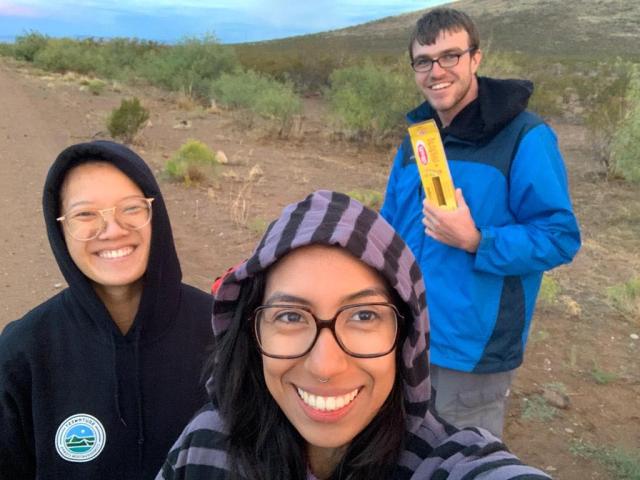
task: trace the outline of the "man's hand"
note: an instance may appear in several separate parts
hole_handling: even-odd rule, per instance
[[[423,223],[425,226],[425,233],[434,239],[450,246],[462,249],[470,253],[476,252],[481,239],[481,235],[475,224],[464,198],[461,189],[457,188],[455,192],[458,207],[452,211],[447,210],[431,205],[425,197],[423,204]]]

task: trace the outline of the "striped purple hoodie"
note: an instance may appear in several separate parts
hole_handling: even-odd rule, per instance
[[[344,194],[322,190],[313,193],[301,202],[289,205],[270,226],[251,256],[223,279],[215,295],[212,320],[214,335],[219,336],[229,328],[243,281],[264,270],[294,249],[311,244],[335,245],[344,248],[384,276],[410,309],[409,332],[401,347],[404,366],[406,370],[404,389],[407,437],[404,450],[399,457],[393,478],[410,480],[425,479],[471,480],[544,479],[550,478],[537,469],[524,465],[496,438],[485,430],[473,428],[459,430],[444,422],[434,413],[430,404],[431,390],[429,374],[429,329],[424,282],[417,263],[406,244],[380,215]],[[224,447],[225,423],[214,405],[210,404],[199,412],[187,426],[171,450],[164,466],[156,478],[200,480],[225,479],[229,470],[228,457]],[[309,474],[308,480],[315,478]]]

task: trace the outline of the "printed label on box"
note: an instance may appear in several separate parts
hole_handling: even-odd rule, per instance
[[[457,206],[455,199],[455,190],[449,169],[444,149],[437,125],[433,119],[410,126],[409,131],[414,154],[426,197],[431,204],[453,211]]]

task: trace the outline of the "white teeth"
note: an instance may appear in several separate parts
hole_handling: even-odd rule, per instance
[[[98,256],[102,258],[113,259],[123,257],[129,255],[134,251],[133,247],[126,247],[116,250],[105,250],[98,252]]]
[[[297,390],[298,394],[304,403],[315,409],[322,411],[333,411],[342,408],[352,402],[358,393],[358,389],[357,389],[345,395],[337,396],[331,396],[327,397],[311,394],[298,387]]]
[[[441,83],[433,85],[431,87],[432,90],[439,90],[447,87],[451,84],[449,83]]]

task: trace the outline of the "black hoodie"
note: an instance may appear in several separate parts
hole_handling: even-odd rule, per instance
[[[533,83],[527,80],[511,79],[495,79],[487,77],[477,77],[478,85],[478,96],[458,113],[447,127],[443,127],[440,118],[427,101],[408,114],[408,119],[413,123],[433,118],[439,127],[441,135],[445,137],[450,134],[460,139],[476,143],[482,143],[491,139],[518,115],[527,108],[528,102],[533,92]]]
[[[69,147],[59,155],[49,171],[44,190],[43,209],[49,240],[55,257],[69,287],[6,327],[0,338],[0,479],[138,479],[153,478],[172,444],[193,413],[206,400],[199,374],[213,336],[210,327],[211,295],[181,283],[181,273],[165,204],[152,172],[140,157],[126,147],[112,142],[98,141]],[[59,223],[60,188],[67,172],[75,166],[88,160],[103,161],[114,165],[136,183],[146,197],[153,197],[151,246],[140,305],[133,324],[125,335],[120,332],[86,276],[78,269],[69,255]]]

